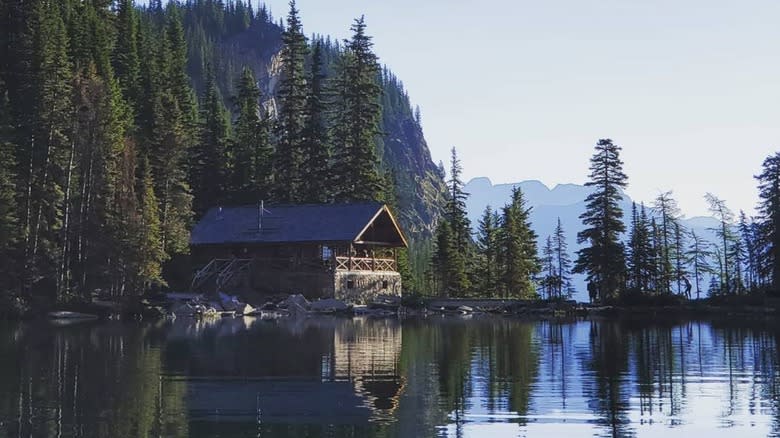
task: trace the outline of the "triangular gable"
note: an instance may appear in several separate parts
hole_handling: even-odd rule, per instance
[[[408,243],[397,221],[387,206],[383,205],[359,233],[355,237],[354,242],[358,244],[370,244],[400,247],[407,247]]]

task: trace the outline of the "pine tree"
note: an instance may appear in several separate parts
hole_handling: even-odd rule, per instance
[[[187,142],[186,123],[173,94],[169,92],[162,92],[156,96],[154,104],[153,144],[149,156],[154,176],[156,196],[160,204],[160,217],[163,248],[168,255],[187,252],[188,248],[188,236],[191,219],[191,207],[192,199],[188,182],[188,170],[186,166],[187,154]]]
[[[743,279],[743,263],[744,249],[742,245],[742,241],[736,233],[735,233],[728,255],[732,261],[732,268],[733,272],[731,276],[732,280],[732,292],[736,294],[743,294],[745,291]]]
[[[253,75],[250,69],[245,67],[239,81],[235,103],[237,115],[234,124],[234,138],[232,146],[231,185],[232,198],[238,203],[256,203],[270,196],[270,190],[272,170],[272,152],[269,136],[269,119],[259,104],[260,93]]]
[[[758,255],[760,244],[754,231],[755,220],[752,217],[749,221],[746,215],[741,209],[739,216],[738,226],[742,247],[744,251],[745,273],[745,281],[748,291],[754,291],[758,286],[758,280],[759,276],[758,271]]]
[[[160,226],[163,249],[168,256],[186,253],[189,248],[189,230],[192,219],[192,195],[189,183],[190,177],[191,151],[198,137],[197,110],[195,99],[186,71],[187,61],[187,48],[178,5],[169,2],[163,18],[161,11],[153,12],[154,25],[159,27],[159,32],[141,25],[143,55],[142,62],[142,102],[145,106],[138,116],[142,130],[140,155],[149,160],[153,177],[155,194],[159,204]],[[149,6],[156,11],[154,5]]]
[[[640,204],[639,225],[641,232],[641,241],[643,257],[640,259],[641,263],[641,290],[646,291],[655,290],[656,284],[657,270],[655,240],[656,224],[654,218],[648,219],[647,211],[643,202]]]
[[[441,220],[437,226],[436,237],[436,249],[432,258],[432,263],[436,272],[436,276],[438,280],[438,291],[441,296],[454,297],[462,297],[468,288],[468,279],[465,267],[463,256],[457,252],[455,241],[450,224],[445,220]]]
[[[65,27],[58,6],[41,2],[36,7],[36,14],[33,65],[36,74],[34,78],[35,96],[35,117],[31,149],[29,153],[29,173],[25,176],[29,182],[23,220],[25,231],[25,263],[26,287],[43,278],[52,279],[56,278],[58,248],[62,229],[63,176],[67,173],[70,128],[73,112],[71,105],[71,89],[72,67],[68,59],[68,41]],[[55,287],[58,300],[62,292]]]
[[[497,264],[499,231],[499,218],[497,213],[493,211],[491,207],[487,206],[478,224],[477,239],[477,249],[479,257],[479,262],[476,268],[476,277],[478,280],[478,294],[487,297],[493,297],[497,296],[498,290],[498,268]]]
[[[660,229],[654,216],[650,220],[649,230],[650,234],[650,248],[647,267],[648,267],[648,290],[657,291],[661,286],[662,282],[660,274],[661,254],[660,248],[662,247]]]
[[[125,99],[135,105],[141,97],[140,84],[141,77],[139,52],[138,47],[138,20],[137,11],[134,4],[134,0],[119,0],[117,4],[116,21],[117,31],[113,54],[113,64],[114,72],[123,92]]]
[[[636,202],[632,202],[631,227],[628,244],[627,271],[627,287],[638,292],[642,292],[642,269],[643,251],[641,237],[643,231],[641,226],[638,212]]]
[[[702,288],[703,274],[712,273],[712,269],[710,265],[710,260],[712,254],[709,248],[710,244],[692,230],[690,242],[686,255],[686,262],[693,270],[693,274],[695,282],[696,292],[696,298],[699,299]]]
[[[141,220],[136,243],[140,257],[138,264],[137,276],[144,289],[156,284],[163,284],[162,271],[162,263],[168,258],[164,249],[162,230],[159,217],[158,202],[156,198],[150,164],[146,160],[143,164],[141,172],[142,176],[140,190],[140,198]]]
[[[341,58],[335,85],[336,102],[333,106],[335,117],[333,129],[334,155],[333,183],[336,201],[363,201],[376,199],[381,191],[381,179],[378,174],[375,141],[380,134],[379,129],[381,109],[379,102],[381,90],[377,82],[379,71],[376,55],[372,51],[373,44],[370,37],[365,34],[366,25],[363,16],[352,25],[353,37],[345,42],[345,50]]]
[[[138,294],[145,292],[143,283],[138,278],[138,267],[142,262],[140,249],[141,215],[139,211],[139,200],[136,192],[137,174],[137,157],[135,144],[130,137],[122,139],[108,163],[106,171],[106,193],[105,220],[106,232],[110,237],[110,250],[105,269],[112,274],[106,283],[92,282],[96,285],[114,291],[116,295],[126,295],[128,291]],[[77,252],[76,259],[83,267],[93,260]],[[82,276],[81,284],[86,285],[86,278]],[[149,185],[153,187],[150,174]],[[88,290],[85,286],[81,286],[83,290]]]
[[[189,77],[186,70],[187,66],[187,43],[185,37],[179,9],[175,4],[169,3],[166,10],[167,22],[164,38],[166,48],[165,53],[167,57],[167,68],[165,80],[165,87],[170,91],[181,114],[181,121],[184,128],[183,137],[186,148],[195,143],[197,128],[197,108],[195,95],[190,85]]]
[[[540,286],[542,290],[541,296],[551,300],[555,296],[557,289],[556,285],[558,276],[555,264],[555,254],[552,242],[552,237],[548,236],[542,249],[541,266],[541,273]]]
[[[308,52],[308,48],[294,0],[290,0],[290,12],[287,17],[287,25],[282,35],[283,47],[281,53],[282,66],[281,77],[277,98],[280,106],[276,127],[277,141],[275,157],[275,185],[274,196],[278,202],[297,202],[302,194],[300,191],[303,175],[301,166],[304,137],[303,133],[306,120],[307,88],[304,61]]]
[[[719,264],[720,292],[727,294],[735,293],[732,282],[733,259],[734,255],[732,250],[736,237],[732,228],[734,219],[733,212],[726,206],[725,202],[710,193],[706,193],[705,198],[711,212],[720,223],[720,227],[714,230],[720,241],[721,246],[717,250],[719,257]]]
[[[653,244],[654,228],[656,227],[655,222],[649,222],[647,216],[647,212],[643,203],[638,209],[634,202],[631,208],[631,233],[628,240],[628,248],[629,252],[627,260],[628,286],[634,290],[641,293],[646,293],[655,287],[655,273],[657,263],[655,259],[655,248]]]
[[[80,292],[86,299],[89,291],[98,288],[120,295],[124,294],[130,280],[133,246],[128,233],[133,232],[137,205],[134,199],[134,184],[135,150],[126,135],[132,123],[131,112],[116,81],[99,76],[94,68],[79,73],[74,81],[74,104],[79,110],[78,122],[74,127],[72,149],[75,160],[65,191],[65,210],[63,250],[60,273],[62,282],[71,286],[74,292]]]
[[[557,280],[555,284],[555,294],[557,298],[569,298],[573,292],[573,287],[571,283],[571,261],[568,252],[568,248],[560,217],[558,217],[556,227],[552,239],[552,249],[553,249],[557,273]]]
[[[684,280],[687,280],[688,273],[685,268],[684,258],[685,236],[687,232],[679,222],[674,222],[674,267],[675,265],[674,276],[677,286],[677,293],[680,294],[684,293],[684,289],[682,284]]]
[[[16,191],[15,181],[16,181],[14,155],[15,145],[10,141],[12,137],[10,114],[6,89],[1,76],[0,78],[0,278],[8,278],[16,275],[14,252],[18,237],[18,220],[15,195]],[[0,295],[7,290],[12,289],[12,284],[6,284],[0,287]]]
[[[200,139],[191,155],[191,175],[190,179],[193,189],[194,199],[193,204],[196,215],[203,214],[208,208],[213,207],[225,202],[227,170],[227,144],[229,140],[229,126],[228,115],[216,85],[212,69],[208,68],[205,88],[201,103],[201,116]]]
[[[780,152],[766,158],[762,165],[762,172],[757,176],[760,201],[758,208],[759,214],[761,239],[764,243],[762,270],[762,275],[770,279],[772,290],[780,290]]]
[[[620,234],[626,230],[622,220],[623,212],[619,205],[622,196],[621,191],[627,184],[627,177],[623,172],[619,155],[621,148],[608,139],[601,139],[596,146],[596,151],[591,160],[590,179],[585,185],[596,190],[586,198],[586,211],[580,216],[586,228],[578,233],[578,242],[589,244],[578,252],[578,257],[575,263],[574,272],[587,274],[587,281],[595,285],[599,299],[617,298],[624,288],[625,257],[623,245],[620,241]]]
[[[463,184],[459,177],[462,171],[455,149],[452,148],[452,160],[451,177],[449,181],[449,197],[441,223],[446,223],[446,237],[451,240],[446,246],[446,251],[439,253],[439,272],[440,276],[446,277],[448,282],[446,286],[449,296],[464,296],[471,286],[469,275],[473,270],[470,262],[472,258],[472,242],[470,234],[470,225],[467,215],[465,201],[468,195],[462,191]],[[446,255],[446,259],[442,258]]]
[[[511,296],[523,299],[530,299],[535,297],[535,287],[533,281],[534,276],[540,272],[540,265],[537,255],[536,235],[532,228],[529,220],[531,208],[527,207],[522,190],[518,187],[513,187],[510,203],[503,208],[501,228],[501,247],[502,277],[505,296]]]
[[[325,122],[325,107],[323,83],[324,79],[321,41],[314,44],[309,77],[309,84],[305,116],[305,125],[303,131],[303,138],[302,151],[303,159],[302,168],[305,175],[301,182],[301,201],[309,203],[320,203],[329,201],[332,197],[330,191],[330,165],[331,153],[327,135],[327,128]]]
[[[463,187],[464,183],[461,179],[462,167],[455,148],[451,148],[451,165],[450,178],[447,183],[449,187],[449,198],[445,207],[446,216],[450,224],[455,242],[457,251],[464,253],[468,252],[471,241],[471,227],[466,208],[466,201],[469,194],[464,192]]]
[[[672,292],[672,283],[675,277],[675,273],[674,260],[679,259],[675,244],[675,230],[679,225],[679,219],[680,213],[676,202],[672,197],[672,191],[662,193],[656,198],[654,208],[658,215],[659,220],[660,242],[659,253],[660,261],[659,268],[660,288],[657,288],[656,292],[668,294]]]

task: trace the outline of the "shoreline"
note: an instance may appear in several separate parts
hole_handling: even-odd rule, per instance
[[[340,311],[309,311],[306,316],[327,315],[385,317],[411,317],[437,315],[491,315],[507,317],[526,317],[548,319],[579,317],[617,320],[635,317],[708,319],[714,317],[755,318],[777,318],[780,314],[780,299],[748,296],[710,298],[672,303],[625,303],[619,302],[596,304],[567,301],[461,298],[422,298],[390,307],[386,305],[355,308],[351,307]],[[22,313],[5,312],[0,314],[0,320],[14,321],[48,319],[51,311],[65,311],[93,315],[99,320],[121,319],[152,320],[166,318],[166,303],[134,302],[108,306],[103,303],[76,303],[60,306],[29,307]],[[295,318],[301,315],[289,315],[282,318]]]

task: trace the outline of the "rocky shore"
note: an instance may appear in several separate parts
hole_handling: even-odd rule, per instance
[[[161,294],[156,296],[114,301],[109,301],[73,302],[59,306],[29,304],[21,300],[6,304],[0,311],[0,319],[30,319],[47,316],[53,318],[60,312],[76,312],[102,319],[153,319],[169,317],[217,317],[250,316],[269,318],[295,318],[322,314],[352,316],[357,315],[384,317],[412,317],[432,315],[495,315],[507,317],[547,318],[592,317],[597,318],[666,317],[706,318],[711,317],[757,317],[774,318],[780,315],[780,299],[743,296],[721,297],[667,303],[623,303],[617,302],[602,304],[579,303],[573,300],[561,301],[461,298],[430,298],[414,296],[381,296],[366,305],[356,305],[333,299],[326,299],[310,301],[301,295],[277,296],[256,305],[246,304],[236,297],[225,296],[208,298],[191,294]]]

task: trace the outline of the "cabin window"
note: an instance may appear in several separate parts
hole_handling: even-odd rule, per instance
[[[383,280],[382,283],[382,287],[383,289],[387,289],[389,284],[388,285],[388,280]]]
[[[321,254],[322,260],[330,260],[332,257],[333,253],[333,249],[327,246],[322,246],[322,252]]]
[[[354,289],[354,280],[347,280],[347,289]]]

